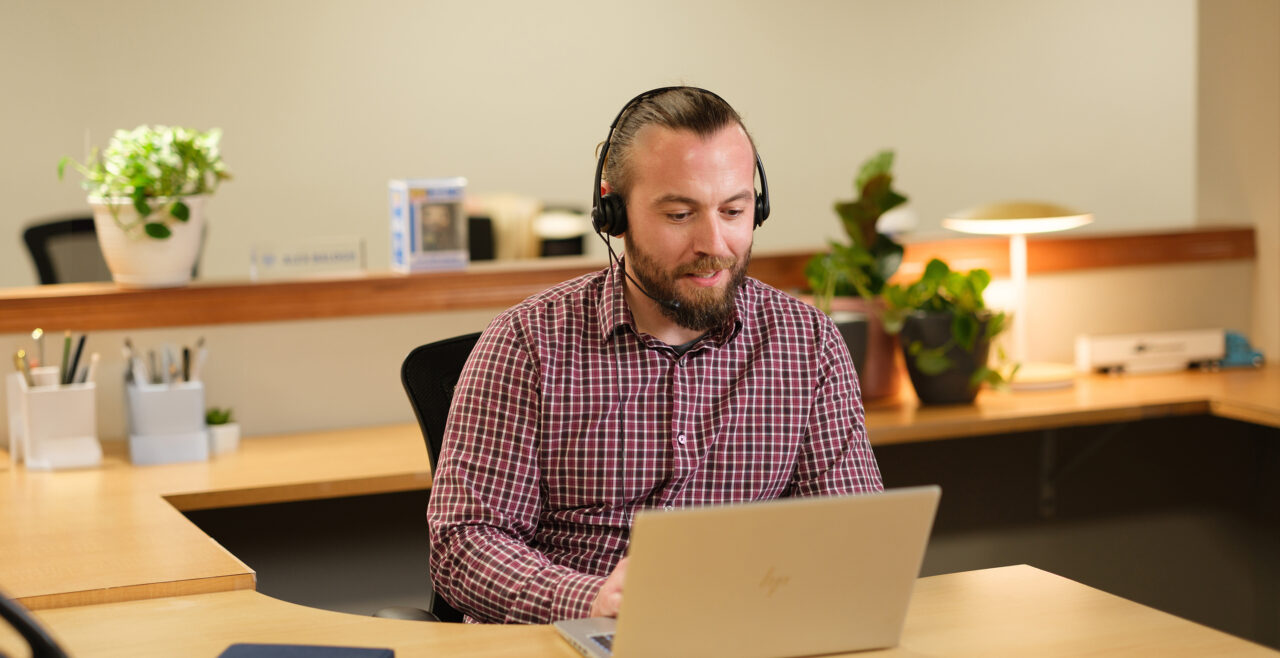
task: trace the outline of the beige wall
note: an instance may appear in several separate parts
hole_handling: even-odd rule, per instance
[[[585,202],[593,164],[591,152],[621,102],[638,88],[681,80],[711,85],[744,110],[768,163],[778,217],[757,235],[762,249],[816,245],[835,228],[829,201],[848,194],[853,169],[866,154],[885,145],[900,149],[900,180],[928,228],[948,209],[1014,194],[1060,199],[1097,212],[1095,232],[1252,221],[1258,228],[1259,261],[1112,270],[1036,277],[1030,281],[1030,358],[1068,361],[1074,334],[1222,327],[1252,331],[1275,360],[1280,241],[1276,210],[1276,5],[1270,2],[984,2],[694,3],[679,25],[657,17],[676,6],[660,3],[627,20],[623,5],[544,3],[533,9],[489,3],[282,3],[165,4],[164,20],[142,17],[150,3],[0,3],[0,72],[7,102],[0,104],[0,180],[9,203],[0,221],[16,239],[0,242],[0,285],[26,285],[31,277],[15,236],[23,218],[81,205],[76,185],[54,181],[51,167],[60,154],[78,152],[84,127],[98,135],[145,120],[222,126],[227,132],[226,153],[238,176],[217,198],[208,271],[221,276],[241,276],[248,243],[300,233],[365,235],[378,266],[385,264],[385,179],[395,176],[465,173],[477,189],[538,193],[551,200]],[[398,383],[398,362],[416,344],[483,328],[495,310],[130,332],[140,346],[207,338],[211,346],[208,403],[235,406],[250,435],[412,420]],[[188,46],[189,56],[154,63],[153,77],[177,80],[212,73],[198,86],[143,93],[125,66],[141,49],[101,26],[124,27],[130,19],[180,29],[181,36],[156,36],[151,44]],[[119,332],[100,332],[89,342],[105,358],[99,406],[102,437],[122,436]],[[1201,52],[1237,32],[1262,52],[1233,54],[1257,66],[1206,62]],[[595,61],[608,34],[617,43],[654,45],[647,57]],[[5,351],[24,344],[22,335],[0,335]],[[491,26],[486,18],[500,8],[514,16]],[[467,38],[429,27],[458,25]]]
[[[1058,200],[1097,212],[1099,232],[1194,222],[1196,41],[1195,0],[1009,0],[817,1],[493,2],[293,0],[231,0],[223,2],[11,0],[0,3],[0,185],[5,201],[0,226],[13,237],[30,218],[85,208],[77,183],[56,181],[53,168],[60,156],[83,154],[86,129],[99,145],[116,129],[153,121],[225,129],[225,157],[236,177],[209,206],[213,223],[203,271],[214,277],[245,277],[250,244],[301,235],[358,235],[368,239],[371,267],[386,268],[386,180],[405,176],[466,175],[477,192],[512,191],[580,205],[588,204],[595,148],[622,102],[644,88],[683,81],[714,88],[742,110],[760,145],[772,184],[775,219],[759,233],[760,248],[815,247],[839,230],[829,205],[850,194],[855,168],[871,153],[886,146],[898,149],[900,187],[911,196],[924,229],[936,229],[942,213],[988,200],[1020,196]],[[32,283],[32,270],[16,238],[0,240],[0,287]]]
[[[1258,257],[1252,299],[1254,310],[1251,338],[1274,361],[1280,357],[1280,3],[1270,0],[1217,0],[1202,2],[1199,9],[1199,63],[1197,191],[1197,214],[1202,224],[1247,222],[1255,225]]]

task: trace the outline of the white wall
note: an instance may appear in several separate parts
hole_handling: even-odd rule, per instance
[[[34,281],[16,235],[26,218],[82,207],[82,192],[52,175],[59,155],[80,152],[85,127],[102,139],[114,128],[154,120],[226,129],[225,153],[237,176],[217,197],[206,273],[242,277],[249,243],[295,235],[362,234],[369,240],[375,268],[385,266],[385,179],[405,175],[466,174],[477,190],[534,193],[553,201],[587,203],[594,149],[621,103],[642,88],[684,80],[718,90],[743,111],[768,163],[777,216],[757,236],[762,249],[813,246],[838,230],[828,205],[849,194],[855,166],[876,148],[898,148],[900,181],[928,229],[949,209],[1017,194],[1061,200],[1097,212],[1096,232],[1245,221],[1257,224],[1259,261],[1120,269],[1036,277],[1030,282],[1031,358],[1068,361],[1074,334],[1203,328],[1253,329],[1274,360],[1280,247],[1275,167],[1276,61],[1267,60],[1280,29],[1271,0],[1176,1],[750,2],[651,3],[639,9],[616,3],[438,3],[376,2],[74,3],[0,0],[0,190],[7,203],[0,222],[14,237],[0,241],[0,287]],[[209,404],[234,405],[250,435],[413,420],[396,377],[400,360],[416,344],[483,328],[494,310],[92,334],[89,347],[103,353],[105,384],[99,396],[101,436],[122,436],[119,343],[127,332],[140,346],[207,338],[214,350],[209,372]],[[1257,66],[1198,63],[1199,40],[1221,47],[1245,24]],[[131,71],[154,48],[167,48],[165,58]],[[28,341],[0,334],[6,354]]]
[[[386,267],[386,180],[402,176],[466,175],[478,192],[514,191],[554,201],[588,204],[595,148],[621,103],[642,89],[683,81],[713,88],[741,110],[758,141],[772,184],[775,218],[758,236],[761,249],[817,246],[839,231],[829,205],[852,194],[852,179],[859,162],[881,147],[899,150],[899,187],[911,196],[926,232],[949,210],[1011,196],[1062,201],[1097,213],[1096,232],[1190,225],[1195,216],[1196,10],[1195,0],[1016,0],[604,2],[465,2],[297,0],[219,2],[4,0],[0,5],[0,193],[5,201],[0,226],[13,237],[0,240],[0,287],[31,284],[35,275],[16,235],[31,218],[85,209],[77,182],[55,180],[58,157],[83,154],[86,130],[100,146],[114,129],[152,122],[224,128],[224,155],[236,177],[211,204],[212,229],[203,272],[212,277],[245,277],[249,244],[297,235],[361,235],[368,239],[372,268]]]
[[[1280,3],[1273,0],[1214,0],[1201,3],[1199,11],[1199,71],[1197,189],[1197,214],[1202,224],[1237,223],[1243,220],[1255,227],[1257,262],[1251,306],[1255,309],[1251,338],[1273,361],[1280,356]]]

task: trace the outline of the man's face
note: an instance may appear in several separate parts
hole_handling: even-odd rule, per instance
[[[640,130],[632,150],[634,182],[627,199],[628,229],[625,235],[627,262],[634,276],[655,298],[679,300],[678,310],[660,306],[665,315],[687,330],[706,331],[726,321],[734,311],[734,294],[744,279],[751,252],[754,221],[754,156],[749,140],[739,126],[731,124],[706,140],[689,131],[650,126]]]

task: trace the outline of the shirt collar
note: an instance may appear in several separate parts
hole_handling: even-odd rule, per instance
[[[617,333],[620,327],[629,327],[632,331],[637,333],[632,313],[626,301],[622,283],[623,277],[620,264],[612,266],[606,270],[600,295],[597,305],[600,331],[606,343]],[[722,325],[708,332],[704,338],[718,347],[725,345],[740,333],[744,324],[744,318],[751,317],[756,295],[754,280],[748,277],[736,292],[734,316]]]

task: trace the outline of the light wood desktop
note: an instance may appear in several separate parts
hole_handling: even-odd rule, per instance
[[[35,610],[254,588],[254,572],[186,519],[179,511],[429,488],[430,478],[425,448],[416,425],[405,425],[244,439],[240,451],[201,463],[138,467],[128,464],[121,444],[110,441],[102,468],[54,473],[32,472],[0,459],[0,588]],[[866,417],[873,445],[1123,421],[1174,415],[1209,414],[1280,428],[1280,367],[1256,370],[1127,377],[1084,377],[1073,390],[1037,393],[984,392],[974,406],[921,408],[911,400],[869,405]],[[247,590],[174,605],[232,605],[289,607]],[[982,581],[957,580],[975,588],[960,597],[973,597],[975,605],[992,593]],[[129,606],[81,609],[68,615],[116,615],[135,608]],[[977,622],[961,614],[951,630],[959,640]],[[296,612],[316,623],[328,612]],[[360,623],[385,624],[394,622],[368,620]]]
[[[847,656],[1077,656],[1084,655],[1201,656],[1275,656],[1277,652],[1025,565],[921,578],[917,583],[899,647]],[[164,656],[214,656],[234,642],[293,643],[393,648],[399,658],[422,656],[540,656],[570,658],[578,655],[550,626],[495,626],[434,624],[372,618],[320,610],[286,603],[249,590],[41,611],[37,615],[73,656],[129,657]],[[21,646],[12,634],[0,629],[0,650],[14,651]]]

